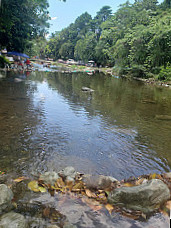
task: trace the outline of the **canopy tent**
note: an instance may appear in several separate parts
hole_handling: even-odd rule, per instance
[[[18,56],[26,58],[31,58],[29,56],[23,53],[15,52],[8,52],[7,55],[11,55]]]

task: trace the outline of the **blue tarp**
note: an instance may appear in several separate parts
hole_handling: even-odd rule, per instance
[[[6,54],[11,55],[20,56],[26,58],[31,58],[29,56],[23,53],[15,52],[9,52]]]

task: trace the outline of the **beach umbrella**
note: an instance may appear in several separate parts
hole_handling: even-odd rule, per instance
[[[16,52],[12,51],[14,52],[9,52],[6,54],[11,55],[18,56],[26,58],[31,58],[29,56],[23,53]]]

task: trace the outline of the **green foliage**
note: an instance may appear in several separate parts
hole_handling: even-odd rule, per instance
[[[74,55],[77,60],[81,60],[80,59],[84,61],[84,62],[88,62],[86,61],[91,60],[95,58],[95,49],[96,43],[95,34],[93,32],[89,32],[84,39],[80,39],[77,43],[75,47],[75,51]]]
[[[124,4],[121,5],[116,13],[112,15],[112,12],[110,6],[104,6],[93,19],[87,12],[78,17],[75,22],[54,36],[49,42],[46,48],[46,53],[50,56],[56,58],[73,58],[87,62],[88,60],[92,60],[96,61],[97,65],[108,66],[114,66],[120,74],[130,74],[135,77],[150,77],[154,74],[158,75],[160,71],[160,75],[159,78],[162,79],[168,78],[170,76],[163,77],[161,71],[162,67],[166,68],[171,61],[171,53],[170,49],[171,45],[171,28],[170,24],[171,20],[170,0],[166,0],[161,4],[159,6],[157,0],[136,0],[133,4],[128,1]]]
[[[160,72],[158,76],[158,79],[161,80],[167,81],[171,81],[171,66],[169,66],[165,68],[163,67],[162,67]]]
[[[10,65],[10,64],[9,60],[4,57],[5,56],[0,56],[0,68],[4,68],[6,64],[9,65]]]
[[[25,53],[26,53],[30,56],[40,56],[38,57],[43,58],[45,57],[45,53],[44,51],[47,44],[47,40],[43,37],[39,37],[37,38],[32,40],[28,42],[27,43],[26,47],[25,48]]]
[[[132,75],[130,76],[142,78],[147,78],[148,76],[147,72],[146,71],[147,69],[142,65],[134,65],[130,68],[129,73],[130,74]]]
[[[46,32],[48,25],[47,21],[49,18],[47,9],[49,5],[47,0],[7,0],[3,0],[1,4],[0,11],[1,16],[0,19],[0,47],[6,47],[9,52],[13,50],[22,52],[25,48],[30,40],[34,39],[38,36],[44,36]]]
[[[73,57],[74,49],[73,44],[70,42],[65,42],[67,43],[63,43],[59,50],[59,52],[60,56],[64,59],[71,58]]]
[[[171,0],[163,0],[165,1],[161,4],[161,8],[164,9],[171,8]]]
[[[109,58],[109,47],[110,47],[108,43],[101,39],[97,44],[95,48],[95,59],[98,65],[110,65]]]

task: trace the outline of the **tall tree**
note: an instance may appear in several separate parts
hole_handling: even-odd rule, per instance
[[[112,11],[110,6],[105,6],[101,8],[100,11],[98,11],[96,16],[95,17],[93,21],[95,25],[95,29],[94,33],[95,32],[97,36],[97,40],[99,40],[102,30],[101,28],[101,24],[107,20],[110,19],[111,15],[112,15]]]
[[[47,9],[49,5],[47,0],[10,0],[3,0],[1,4],[0,13],[1,13],[0,22],[0,43],[1,47],[5,47],[9,50],[23,51],[27,43],[27,41],[38,36],[44,35],[48,26],[47,20],[49,19],[48,13]]]

